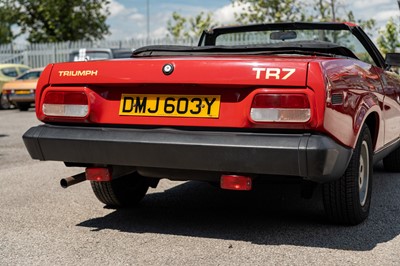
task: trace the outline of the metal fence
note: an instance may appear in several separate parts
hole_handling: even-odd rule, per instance
[[[135,39],[120,41],[106,41],[108,40],[93,42],[87,42],[83,41],[77,42],[48,43],[34,44],[14,44],[0,45],[0,63],[13,63],[24,64],[33,67],[43,67],[50,63],[64,62],[69,60],[69,54],[73,51],[83,48],[129,48],[133,50],[146,45],[159,45],[164,44],[168,45],[172,44],[187,45],[197,45],[198,39],[179,39],[179,40],[167,38],[163,38],[161,39]]]

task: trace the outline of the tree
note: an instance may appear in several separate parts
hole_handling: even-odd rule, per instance
[[[18,25],[21,27],[21,33],[28,33],[28,41],[32,43],[48,42],[76,41],[81,40],[92,41],[94,40],[103,39],[105,35],[109,34],[109,26],[105,24],[106,18],[110,13],[108,8],[109,0],[14,0],[18,3],[19,9]]]
[[[181,38],[185,38],[196,37],[200,35],[204,29],[208,29],[216,25],[212,17],[211,13],[206,13],[202,12],[194,17],[184,17],[175,11],[172,15],[172,20],[168,20],[167,24],[167,28],[168,32],[172,35],[172,37],[176,39]]]
[[[338,11],[338,2],[334,0],[319,0],[314,2],[313,4],[315,13],[316,13],[313,17],[314,19],[322,22],[337,21],[337,19],[336,15]]]
[[[185,27],[188,19],[182,16],[178,13],[177,12],[173,12],[172,17],[172,21],[170,20],[168,20],[167,25],[167,29],[170,34],[175,38],[180,38],[187,34]]]
[[[17,17],[15,3],[12,2],[14,1],[7,0],[3,0],[0,4],[0,45],[3,44],[11,43],[14,38],[14,35],[11,28],[17,21]]]
[[[346,11],[345,5],[343,0],[232,0],[232,6],[241,8],[241,12],[235,14],[236,21],[242,24],[257,23],[279,22],[292,21],[316,21],[331,22],[335,21],[340,22],[346,21],[355,22],[361,26],[367,31],[373,31],[375,24],[375,20],[371,19],[366,21],[362,20],[356,20],[353,13]],[[205,18],[203,12],[195,17],[186,18],[174,12],[172,16],[172,20],[168,20],[168,30],[174,38],[192,37],[201,30],[216,25],[209,12]]]
[[[385,27],[386,28],[379,31],[380,35],[377,40],[377,44],[379,48],[383,54],[392,53],[396,52],[396,48],[400,48],[400,43],[399,39],[400,35],[399,32],[400,30],[399,25],[396,24],[393,18],[390,18]]]
[[[203,31],[211,28],[216,26],[216,23],[213,21],[211,13],[204,14],[204,12],[201,12],[200,14],[194,17],[191,17],[189,20],[190,25],[190,29],[194,36],[200,36]]]
[[[232,5],[238,5],[242,7],[242,11],[240,14],[236,14],[237,21],[241,23],[262,23],[271,22],[294,21],[315,21],[330,22],[351,21],[359,24],[368,30],[373,30],[376,21],[372,19],[366,21],[360,20],[356,20],[352,12],[348,12],[345,10],[345,6],[342,0],[312,0],[311,2],[308,0],[232,0]]]
[[[364,20],[357,20],[354,15],[352,11],[346,11],[344,1],[336,0],[315,0],[314,7],[315,12],[316,10],[316,15],[314,15],[314,20],[329,22],[329,21],[346,22],[344,21],[354,22],[358,24],[363,28],[367,30],[371,30],[375,27],[375,23],[376,23],[374,19]],[[342,10],[342,12],[339,11]]]
[[[368,32],[370,36],[373,36],[372,32],[374,31],[376,25],[376,21],[373,19],[366,20],[356,19],[352,11],[351,11],[347,13],[347,21],[351,21],[357,23],[367,34]]]
[[[294,21],[302,21],[306,20],[302,8],[301,2],[296,0],[233,0],[231,4],[236,5],[242,8],[242,12],[235,14],[236,20],[240,23],[246,24],[249,23],[264,23],[271,22]]]

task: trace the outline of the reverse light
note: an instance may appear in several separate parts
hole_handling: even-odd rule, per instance
[[[47,116],[77,117],[78,118],[86,117],[88,114],[89,108],[87,95],[83,92],[73,92],[75,91],[67,92],[63,92],[55,91],[53,92],[48,92],[45,96],[42,107],[43,113]]]
[[[222,189],[235,190],[243,190],[247,191],[251,190],[252,186],[252,180],[250,177],[235,175],[222,175],[220,181],[220,185]]]
[[[251,109],[250,114],[251,119],[256,122],[306,122],[310,119],[311,115],[310,106],[309,101],[307,95],[303,94],[259,94],[254,97]]]

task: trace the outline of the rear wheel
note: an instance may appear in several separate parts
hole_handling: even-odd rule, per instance
[[[0,92],[0,110],[3,109],[9,109],[11,105],[6,96],[4,95]]]
[[[142,176],[136,172],[124,176],[107,182],[103,182],[91,181],[91,186],[94,193],[99,200],[103,203],[111,207],[127,207],[136,205],[145,195],[149,187],[149,185],[145,177]]]
[[[349,225],[355,225],[361,223],[368,217],[371,200],[372,178],[373,173],[372,162],[372,144],[370,132],[367,126],[364,125],[361,132],[359,139],[348,166],[345,172],[341,178],[335,181],[323,185],[323,199],[325,211],[328,217],[332,222]]]

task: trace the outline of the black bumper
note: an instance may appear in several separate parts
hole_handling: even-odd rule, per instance
[[[9,102],[10,101],[14,103],[21,102],[27,102],[34,103],[35,101],[35,94],[33,93],[31,94],[12,94],[8,95]]]
[[[284,134],[229,132],[187,131],[171,129],[129,129],[107,128],[74,127],[42,125],[29,129],[23,136],[24,142],[32,158],[42,160],[49,160],[78,163],[136,166],[188,170],[210,171],[234,174],[263,174],[299,176],[311,181],[324,182],[339,178],[344,172],[351,156],[352,150],[338,144],[327,136],[307,134]]]

